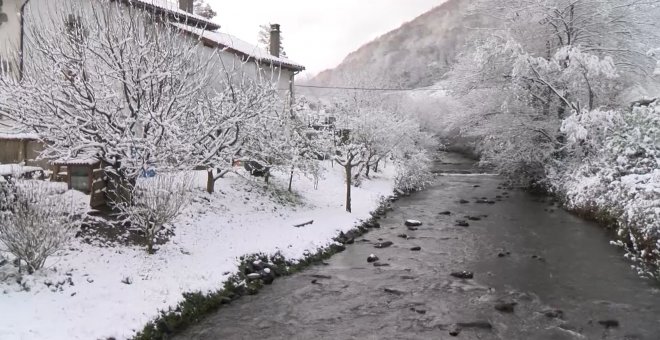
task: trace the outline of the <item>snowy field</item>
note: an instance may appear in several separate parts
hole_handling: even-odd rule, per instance
[[[312,180],[297,176],[292,184],[297,196],[286,194],[286,176],[276,176],[266,191],[263,179],[253,180],[234,175],[218,181],[214,195],[204,193],[205,172],[199,173],[193,203],[175,223],[175,235],[153,255],[148,255],[143,247],[109,247],[93,246],[76,238],[63,254],[48,260],[45,269],[32,276],[19,277],[12,265],[0,266],[0,339],[95,339],[113,337],[120,339],[130,338],[161,311],[177,305],[184,292],[217,290],[229,275],[237,270],[237,258],[242,255],[260,252],[273,253],[279,251],[290,259],[301,258],[305,253],[329,244],[338,233],[350,229],[377,207],[379,197],[391,194],[393,186],[393,169],[387,169],[371,180],[364,180],[361,188],[353,188],[353,214],[344,211],[345,187],[342,168],[336,166],[327,170],[316,191]],[[314,224],[301,228],[292,226],[314,219]]]

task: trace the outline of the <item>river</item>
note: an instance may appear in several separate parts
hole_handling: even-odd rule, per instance
[[[424,191],[398,200],[393,211],[380,221],[383,228],[372,231],[322,265],[314,266],[296,275],[279,279],[256,295],[243,297],[179,335],[177,339],[515,339],[624,339],[629,340],[660,339],[660,292],[657,283],[639,278],[617,248],[609,244],[612,235],[598,225],[578,218],[556,207],[550,199],[503,187],[501,177],[479,173],[471,161],[455,154],[441,154],[437,166],[440,173],[435,184]],[[424,223],[416,230],[411,230],[402,223],[407,219],[417,219]],[[376,267],[366,261],[369,254],[375,254],[385,266]],[[450,273],[472,271],[473,279],[455,278]],[[375,249],[374,243],[392,241],[389,248]],[[464,220],[469,226],[457,226],[457,220]]]

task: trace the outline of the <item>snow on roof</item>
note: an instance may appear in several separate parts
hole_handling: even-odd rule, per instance
[[[94,165],[100,162],[97,158],[63,158],[57,160],[53,162],[53,164],[58,165]]]
[[[302,65],[285,58],[272,56],[263,49],[229,34],[216,31],[211,31],[193,27],[187,25],[174,23],[172,24],[178,28],[208,40],[218,45],[223,48],[227,48],[231,52],[237,54],[241,54],[254,59],[259,62],[264,62],[276,66],[290,69],[298,71],[302,71],[306,68]]]
[[[0,139],[9,140],[35,140],[40,138],[37,134],[33,133],[26,132],[26,130],[22,128],[16,123],[12,121],[0,118]]]
[[[206,27],[206,29],[215,30],[220,28],[220,25],[210,21],[209,19],[203,17],[183,10],[179,8],[178,1],[174,0],[133,0],[135,2],[155,7],[155,8],[167,11],[169,13],[173,14],[177,16],[184,16],[190,24],[194,24],[200,26]]]

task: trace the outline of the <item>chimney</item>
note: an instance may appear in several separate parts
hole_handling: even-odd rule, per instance
[[[179,0],[179,9],[189,13],[193,13],[194,8],[193,4],[193,0]]]
[[[280,25],[278,24],[271,24],[270,35],[270,53],[271,55],[276,57],[280,57]]]

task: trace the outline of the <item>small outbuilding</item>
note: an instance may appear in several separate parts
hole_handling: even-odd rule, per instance
[[[107,178],[101,161],[95,158],[77,158],[75,159],[61,159],[53,162],[53,180],[66,182],[69,189],[77,190],[90,195],[90,206],[94,209],[105,205],[107,200],[106,195]]]

